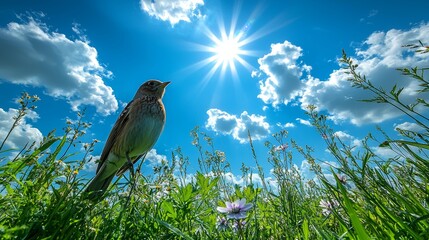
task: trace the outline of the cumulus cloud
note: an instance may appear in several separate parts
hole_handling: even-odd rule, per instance
[[[312,125],[310,121],[308,120],[303,119],[299,118],[296,118],[296,122],[297,120],[300,124],[304,125],[309,126],[311,127]]]
[[[245,110],[240,116],[233,115],[218,109],[210,109],[207,111],[208,119],[206,125],[207,128],[216,132],[226,135],[230,135],[241,143],[244,143],[248,141],[248,130],[250,133],[252,140],[257,140],[265,138],[270,132],[270,126],[265,120],[265,116],[263,116],[252,114],[249,115]]]
[[[301,94],[303,87],[304,87],[303,76],[309,72],[312,69],[298,60],[302,55],[302,49],[299,47],[294,45],[287,41],[283,43],[271,44],[271,52],[258,60],[260,72],[265,74],[263,75],[268,77],[259,82],[261,91],[258,96],[264,103],[269,104],[275,107],[280,104],[287,104]],[[255,73],[252,73],[252,76],[261,76]]]
[[[192,18],[198,18],[202,17],[199,7],[204,5],[204,0],[141,0],[140,3],[141,9],[151,16],[164,21],[169,21],[172,26],[176,24],[181,21],[190,22]]]
[[[235,185],[243,186],[247,186],[251,181],[255,186],[260,187],[264,186],[263,185],[263,181],[261,176],[257,173],[247,174],[243,176],[244,175],[238,175],[231,172],[223,172],[221,175],[227,183]],[[264,178],[265,183],[271,188],[275,190],[278,186],[277,180],[272,176],[269,176]],[[206,176],[212,176],[210,177],[218,176],[213,173],[214,172],[209,172]],[[193,174],[191,178],[194,178]]]
[[[95,172],[98,166],[98,160],[100,159],[100,155],[88,155],[88,157],[89,161],[84,165],[83,170],[90,172]]]
[[[23,148],[27,144],[31,145],[34,142],[39,143],[43,140],[43,136],[41,132],[36,128],[27,122],[27,120],[34,121],[38,119],[37,113],[29,109],[28,112],[20,121],[19,125],[14,128],[4,145],[3,150],[10,149],[15,149],[19,150]],[[13,123],[16,120],[12,119],[17,115],[18,111],[17,109],[10,108],[6,111],[0,107],[0,143],[2,142],[11,128]]]
[[[159,154],[158,154],[156,149],[151,149],[147,154],[145,158],[145,161],[148,161],[151,166],[161,165],[164,162],[162,161],[166,161],[167,157],[165,155]]]
[[[348,80],[351,76],[341,69],[333,71],[327,80],[320,80],[310,75],[311,68],[300,61],[302,49],[286,41],[284,43],[272,44],[272,49],[270,53],[259,59],[260,69],[259,75],[253,72],[253,76],[267,75],[266,79],[260,81],[260,93],[258,97],[267,104],[275,106],[279,104],[288,104],[292,101],[297,100],[304,110],[309,105],[315,105],[319,111],[327,111],[334,122],[348,121],[356,125],[360,125],[368,123],[379,123],[399,116],[404,113],[386,104],[367,103],[359,101],[372,98],[371,93],[361,89],[353,88]],[[416,43],[420,40],[425,43],[429,42],[429,24],[423,24],[408,30],[399,30],[393,29],[386,32],[376,32],[370,35],[363,43],[361,48],[357,49],[354,54],[349,54],[359,66],[356,70],[372,82],[374,86],[383,88],[388,91],[396,84],[404,89],[401,95],[401,100],[408,105],[416,98],[416,91],[419,87],[416,81],[398,73],[397,68],[429,65],[429,59],[427,55],[417,54],[402,46],[411,43]],[[429,93],[418,96],[429,101]]]
[[[147,154],[145,158],[145,160],[148,164],[150,166],[157,166],[163,164],[161,163],[167,159],[168,158],[164,155],[158,154],[156,150],[157,149],[151,149]],[[90,160],[85,165],[83,169],[86,171],[91,172],[95,172],[97,168],[98,164],[98,160],[100,159],[100,155],[89,155],[88,157]]]
[[[338,138],[340,140],[345,144],[349,144],[353,147],[357,147],[362,146],[362,141],[353,136],[343,131],[338,131],[334,133],[334,136]]]
[[[16,84],[30,85],[45,88],[48,95],[59,98],[66,99],[69,103],[75,112],[82,105],[91,105],[96,107],[97,112],[103,115],[107,115],[117,110],[118,106],[118,102],[113,94],[112,88],[106,85],[103,80],[104,77],[110,77],[111,73],[102,66],[100,64],[97,59],[97,50],[84,40],[73,40],[68,38],[63,34],[51,31],[42,23],[30,18],[27,22],[22,24],[14,22],[9,23],[6,28],[0,28],[0,51],[3,55],[0,59],[0,81],[4,81]]]
[[[396,129],[398,129],[420,133],[424,132],[425,129],[419,125],[415,123],[406,122],[402,122],[404,123],[396,124],[395,123],[394,128],[397,132],[398,130]]]
[[[371,149],[375,155],[376,155],[382,158],[387,159],[397,157],[400,155],[392,149],[388,147],[384,147],[376,146],[374,147],[371,148]],[[394,148],[396,147],[395,145]]]
[[[264,179],[257,173],[248,174],[244,176],[240,175],[236,175],[230,172],[227,172],[223,174],[223,176],[227,182],[238,185],[242,186],[246,186],[247,185],[251,182],[253,184],[257,187],[262,187],[263,185],[263,181],[267,184],[269,188],[273,189],[273,190],[278,188],[278,184],[277,179],[276,179],[272,176],[265,177]]]
[[[427,66],[429,63],[429,58],[413,52],[401,46],[412,43],[417,43],[420,39],[424,42],[429,42],[429,24],[425,24],[407,31],[397,30],[393,29],[386,32],[378,32],[371,34],[365,42],[362,48],[356,50],[355,63],[359,65],[357,71],[364,75],[371,81],[374,86],[389,90],[396,84],[404,89],[401,95],[401,100],[407,104],[415,100],[418,86],[417,82],[399,74],[396,70],[397,68],[413,66]],[[306,85],[306,89],[301,100],[303,108],[309,104],[314,104],[321,110],[326,110],[331,114],[334,121],[339,121],[348,120],[352,123],[358,125],[369,123],[379,123],[384,121],[402,115],[400,111],[391,106],[386,104],[364,103],[358,100],[371,98],[370,92],[360,89],[352,88],[350,82],[346,81],[350,76],[343,70],[337,70],[332,73],[327,81],[309,81]],[[423,98],[429,99],[428,93]]]

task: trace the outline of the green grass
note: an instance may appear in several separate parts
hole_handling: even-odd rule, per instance
[[[424,113],[429,106],[420,96],[429,90],[429,85],[424,76],[425,68],[400,69],[401,73],[410,77],[410,81],[419,81],[421,88],[414,104],[402,104],[401,99],[401,90],[395,88],[387,92],[372,85],[370,81],[355,71],[357,67],[344,53],[342,61],[350,73],[353,86],[376,93],[376,98],[369,100],[382,104],[395,104],[425,131],[419,132],[400,130],[401,139],[392,139],[380,129],[383,139],[379,140],[369,133],[359,150],[345,144],[333,134],[334,130],[327,124],[327,118],[310,105],[307,113],[316,129],[326,141],[326,147],[339,164],[329,169],[335,178],[334,182],[328,180],[320,165],[321,161],[312,156],[313,149],[308,146],[302,147],[287,136],[286,130],[273,135],[273,141],[265,143],[270,155],[267,160],[271,165],[277,188],[264,181],[261,185],[256,185],[249,178],[243,186],[234,186],[227,182],[224,174],[230,170],[229,164],[223,152],[215,148],[213,139],[196,128],[191,133],[198,154],[199,172],[193,175],[186,170],[190,160],[182,153],[180,148],[173,152],[171,159],[154,168],[153,174],[141,175],[138,167],[134,177],[125,176],[126,181],[117,181],[109,190],[106,197],[100,203],[94,203],[82,197],[81,192],[89,180],[81,177],[79,173],[90,160],[96,140],[84,145],[84,152],[70,153],[90,125],[84,122],[83,114],[79,113],[77,122],[68,120],[64,135],[48,134],[39,145],[27,146],[12,158],[10,150],[0,149],[0,239],[340,239],[429,239],[429,161],[428,157],[429,141],[429,122]],[[244,219],[226,219],[224,227],[219,227],[218,219],[227,216],[215,210],[219,206],[243,198],[253,205]],[[21,107],[10,133],[28,110],[33,108],[38,97],[23,94],[19,102]],[[317,177],[316,181],[303,178],[293,163],[294,158],[307,160]],[[255,174],[243,164],[242,175],[258,174],[264,179],[264,173],[249,135],[251,149],[257,168]],[[375,144],[390,149],[397,154],[393,157],[378,156],[371,147]],[[428,52],[426,46],[409,46],[423,54]],[[328,209],[322,209],[321,200],[329,204]]]

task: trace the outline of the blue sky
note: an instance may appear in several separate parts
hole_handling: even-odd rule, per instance
[[[406,52],[400,45],[421,41],[429,43],[428,1],[407,1],[406,5],[399,1],[335,1],[183,0],[99,1],[18,1],[1,1],[0,11],[0,139],[5,135],[11,124],[17,105],[14,100],[23,91],[38,95],[41,99],[36,110],[28,115],[6,144],[10,148],[19,148],[32,139],[40,141],[42,136],[54,129],[61,135],[67,118],[74,119],[76,110],[86,108],[88,121],[93,123],[84,140],[100,139],[93,156],[99,155],[111,128],[120,112],[141,84],[151,78],[173,82],[167,88],[164,101],[167,111],[167,122],[163,133],[151,154],[152,161],[171,155],[172,151],[180,146],[191,161],[189,172],[197,171],[197,152],[188,133],[196,126],[214,138],[215,147],[224,151],[231,164],[232,174],[238,182],[241,165],[255,166],[247,139],[247,129],[251,130],[258,159],[268,173],[270,167],[264,142],[274,140],[270,135],[285,128],[289,133],[289,137],[300,144],[315,147],[318,158],[328,162],[332,161],[315,129],[308,125],[308,119],[303,110],[310,103],[329,116],[338,136],[348,143],[359,146],[361,140],[378,125],[396,137],[395,127],[416,128],[410,121],[392,108],[356,101],[370,97],[368,93],[352,88],[341,71],[337,61],[343,49],[360,64],[359,70],[379,85],[389,89],[395,80],[411,91],[404,91],[404,99],[413,99],[412,90],[415,86],[401,79],[394,69],[405,66],[428,65],[428,60]],[[308,166],[302,156],[294,155],[294,163],[304,171]]]

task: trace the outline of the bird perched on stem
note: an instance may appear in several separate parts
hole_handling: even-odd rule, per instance
[[[165,92],[165,87],[171,82],[163,82],[156,80],[149,80],[140,86],[134,97],[123,110],[112,129],[102,152],[96,172],[96,175],[84,191],[85,196],[91,199],[97,199],[103,195],[115,175],[119,176],[132,167],[134,163],[147,153],[152,148],[159,137],[164,127],[166,116],[165,108],[162,102],[162,98]]]

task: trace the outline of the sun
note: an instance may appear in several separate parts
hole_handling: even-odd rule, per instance
[[[231,38],[227,37],[221,41],[215,43],[214,50],[217,62],[221,62],[223,64],[230,64],[234,62],[240,55],[240,47],[239,42],[237,38]]]
[[[191,43],[193,50],[209,53],[208,57],[188,67],[189,70],[197,70],[211,65],[211,67],[203,79],[205,83],[214,77],[215,73],[220,72],[220,77],[215,79],[224,79],[227,72],[231,73],[234,80],[238,80],[238,66],[241,65],[250,72],[255,69],[244,58],[247,56],[256,56],[255,52],[250,50],[246,49],[246,45],[255,39],[247,37],[247,32],[253,22],[252,20],[248,20],[246,24],[239,30],[236,29],[236,21],[232,21],[230,25],[230,29],[227,30],[222,20],[218,22],[218,31],[214,31],[206,26],[202,26],[202,31],[207,38],[208,42],[205,44]]]
[[[205,79],[208,80],[220,69],[221,79],[224,78],[228,69],[236,80],[238,78],[237,63],[239,63],[250,71],[254,68],[242,57],[252,55],[252,51],[244,49],[248,42],[243,30],[236,32],[235,30],[235,26],[231,28],[228,35],[224,26],[219,24],[219,36],[215,35],[210,29],[205,29],[205,34],[210,40],[210,44],[208,45],[201,46],[201,50],[207,52],[211,53],[211,56],[199,63],[206,65],[212,64],[212,67],[206,75]]]
[[[260,7],[256,7],[254,11],[247,20],[239,27],[237,26],[240,6],[234,7],[229,28],[226,27],[222,16],[218,17],[217,26],[208,26],[204,24],[200,25],[199,32],[200,30],[207,39],[201,39],[201,43],[189,42],[190,50],[208,53],[208,57],[201,60],[183,69],[184,72],[191,72],[210,67],[202,80],[203,85],[207,84],[211,79],[217,80],[232,79],[226,76],[227,72],[231,73],[233,81],[239,81],[239,72],[243,75],[243,69],[248,72],[252,72],[256,69],[247,60],[255,60],[249,57],[257,57],[261,55],[260,51],[250,49],[250,44],[264,36],[280,28],[284,24],[278,24],[279,22],[276,17],[266,25],[250,33],[254,23],[258,16],[260,11]],[[217,72],[219,76],[214,77]]]
[[[228,68],[234,77],[234,79],[238,78],[238,75],[236,63],[239,63],[251,71],[252,66],[243,59],[243,56],[249,55],[250,51],[241,48],[245,45],[241,39],[242,34],[237,34],[232,31],[231,30],[229,35],[226,35],[224,30],[221,29],[221,37],[216,36],[210,32],[208,35],[212,42],[212,44],[205,49],[213,54],[208,60],[214,64],[211,69],[205,77],[210,79],[219,68],[221,73],[221,78],[223,79]]]

